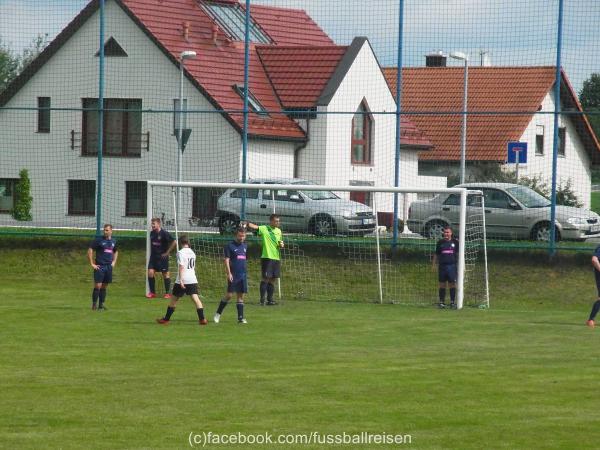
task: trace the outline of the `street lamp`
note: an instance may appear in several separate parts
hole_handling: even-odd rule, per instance
[[[178,126],[177,133],[178,148],[177,161],[177,181],[182,182],[182,170],[183,148],[183,130],[184,124],[183,99],[184,64],[186,59],[191,59],[196,58],[197,55],[195,51],[183,51],[180,55],[180,72],[179,95],[179,109],[177,125]],[[181,203],[180,186],[177,189],[177,213],[181,213]]]
[[[453,52],[449,54],[451,58],[464,61],[464,72],[463,95],[463,110],[462,133],[461,145],[460,164],[460,182],[462,185],[465,181],[465,169],[466,147],[467,116],[468,81],[468,55],[462,52]]]

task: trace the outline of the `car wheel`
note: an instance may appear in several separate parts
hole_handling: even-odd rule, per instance
[[[233,234],[239,225],[239,218],[233,215],[227,215],[220,218],[218,226],[219,226],[219,230],[221,234]]]
[[[531,235],[532,240],[543,242],[550,242],[550,222],[543,222],[535,225],[532,230]],[[560,241],[560,233],[557,227],[555,227],[555,231],[556,241]]]
[[[438,240],[442,239],[443,233],[444,228],[448,226],[446,222],[439,220],[434,221],[430,222],[425,225],[425,236],[428,238]]]
[[[320,215],[311,220],[311,228],[313,232],[316,236],[331,236],[336,234],[336,225],[334,219],[327,215]]]

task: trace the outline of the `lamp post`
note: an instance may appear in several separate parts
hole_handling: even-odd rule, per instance
[[[467,115],[468,81],[468,55],[461,52],[453,52],[449,54],[451,58],[464,61],[464,71],[463,94],[463,110],[462,133],[461,143],[460,164],[460,182],[462,185],[465,181],[465,169],[466,149]]]
[[[184,64],[186,59],[192,59],[196,57],[196,51],[183,51],[180,55],[180,72],[179,95],[179,109],[177,125],[178,127],[176,131],[177,133],[178,150],[177,157],[177,181],[182,182],[183,144],[183,130],[184,124],[183,99]],[[177,217],[181,212],[181,203],[180,186],[177,189]]]

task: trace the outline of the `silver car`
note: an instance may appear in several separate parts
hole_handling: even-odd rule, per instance
[[[343,199],[331,191],[315,191],[275,190],[264,188],[246,190],[245,220],[256,223],[268,223],[270,214],[274,212],[280,216],[283,228],[288,232],[312,233],[318,236],[325,236],[338,234],[357,235],[363,235],[373,232],[375,225],[375,221],[372,209],[367,206],[357,202]],[[220,196],[217,202],[217,216],[220,233],[231,233],[239,223],[243,191],[239,189],[229,189]],[[307,180],[297,179],[254,179],[248,184],[287,184],[310,185],[315,184]]]
[[[516,184],[502,183],[466,183],[456,186],[474,190],[482,191],[484,196],[486,228],[488,237],[508,239],[531,239],[541,241],[548,241],[550,237],[550,201],[528,187]],[[445,225],[458,226],[459,219],[459,194],[441,194],[428,201],[416,201],[410,205],[407,225],[410,230],[431,238],[438,238]],[[594,212],[580,208],[556,205],[556,239],[575,240],[583,241],[588,238],[600,236],[600,217]],[[468,195],[468,214],[474,213],[477,206],[477,195]]]

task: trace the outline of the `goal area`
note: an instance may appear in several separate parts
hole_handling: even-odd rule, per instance
[[[281,252],[281,276],[276,287],[276,300],[281,303],[296,301],[337,301],[429,306],[438,304],[438,270],[434,263],[437,242],[442,238],[443,229],[449,226],[458,242],[456,289],[456,305],[458,309],[465,307],[489,308],[489,297],[484,206],[482,192],[459,188],[437,189],[416,189],[373,186],[341,186],[319,185],[296,179],[255,180],[244,183],[223,183],[148,181],[147,198],[147,260],[150,255],[150,222],[153,217],[161,218],[163,227],[176,236],[187,235],[197,256],[196,267],[201,295],[204,299],[217,301],[224,293],[226,285],[223,251],[224,246],[234,238],[234,232],[244,222],[268,226],[271,214],[279,215],[285,245]],[[259,303],[261,239],[248,230],[248,303]],[[172,254],[171,271],[176,272],[175,258]],[[449,306],[449,291],[445,301]]]

